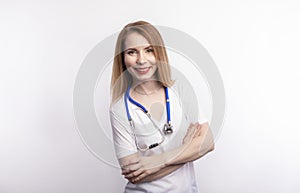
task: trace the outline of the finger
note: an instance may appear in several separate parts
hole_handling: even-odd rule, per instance
[[[187,139],[192,139],[195,134],[196,128],[194,124],[192,124],[190,128],[188,130],[186,135]]]
[[[148,175],[150,175],[145,172],[143,172],[143,173],[136,177],[135,177],[132,179],[131,180],[132,183],[137,183],[143,179]]]
[[[187,137],[191,132],[192,130],[192,122],[187,129],[186,134]]]
[[[194,132],[195,128],[193,124],[191,124],[187,131],[187,136],[190,136],[194,134]]]
[[[124,167],[126,168],[122,168],[122,175],[125,175],[132,172],[137,170],[141,168],[141,167],[140,163],[136,163],[138,164],[134,164]]]
[[[193,129],[194,125],[194,123],[190,123],[189,128],[189,129]]]
[[[130,173],[135,171],[136,170],[128,169],[122,169],[122,170],[121,174],[124,175],[126,175]]]
[[[197,123],[196,125],[195,123],[191,131],[190,132],[189,138],[192,140],[193,138],[197,137],[198,133]]]
[[[121,168],[125,168],[130,165],[138,163],[140,161],[139,157],[134,157],[132,158],[125,161],[124,160],[121,166]]]
[[[198,133],[198,124],[196,123],[194,123],[193,126],[191,134],[192,134],[192,138],[196,137]]]
[[[132,172],[126,175],[125,174],[125,178],[127,178],[128,179],[137,177],[142,174],[143,171],[142,170],[138,170],[133,172]]]
[[[122,170],[126,170],[127,172],[127,170],[134,171],[140,168],[141,166],[140,162],[137,163],[133,164],[132,164],[122,168]]]
[[[197,125],[193,123],[190,130],[191,132],[191,134],[195,134],[196,126]]]
[[[196,131],[195,136],[196,137],[201,135],[201,124],[197,123],[196,127]]]

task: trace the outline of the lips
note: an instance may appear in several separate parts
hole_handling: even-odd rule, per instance
[[[140,74],[145,74],[149,71],[151,67],[147,67],[143,68],[133,68]]]

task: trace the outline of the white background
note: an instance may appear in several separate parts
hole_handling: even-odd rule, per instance
[[[299,56],[300,42],[300,1],[282,0],[223,1],[219,0],[205,1],[181,1],[167,0],[137,1],[133,0],[123,1],[61,1],[0,1],[0,92],[0,193],[72,193],[121,192],[125,183],[118,169],[105,164],[92,155],[83,144],[75,126],[72,105],[72,93],[77,72],[83,60],[90,50],[104,38],[117,31],[127,23],[141,19],[156,25],[164,25],[184,31],[199,40],[212,56],[220,71],[225,85],[227,105],[226,119],[214,152],[196,162],[197,178],[200,192],[207,193],[298,193],[300,189],[299,178],[300,172],[299,107],[299,70],[300,60]]]

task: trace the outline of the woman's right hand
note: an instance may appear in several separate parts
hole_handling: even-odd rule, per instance
[[[166,167],[163,157],[160,155],[144,156],[140,156],[136,154],[135,154],[128,156],[126,161],[123,161],[123,164],[121,165],[122,169],[122,175],[124,175],[126,179],[128,179],[131,183],[135,183],[142,180],[146,177],[155,173]]]

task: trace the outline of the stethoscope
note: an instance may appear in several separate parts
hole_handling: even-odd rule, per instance
[[[124,96],[125,105],[126,109],[127,117],[130,124],[130,126],[134,136],[136,145],[138,149],[142,151],[146,151],[155,147],[156,147],[164,142],[165,138],[164,135],[170,134],[173,133],[172,125],[171,125],[170,106],[170,102],[169,98],[168,89],[169,88],[165,87],[166,107],[167,115],[167,123],[165,123],[163,131],[163,134],[162,132],[154,121],[151,117],[151,116],[147,109],[142,105],[136,101],[131,98],[129,94],[131,85],[129,85]],[[134,131],[135,129],[134,122],[132,118],[131,117],[128,106],[128,100],[134,104],[142,110],[148,117],[154,126],[159,132],[162,138],[162,139],[160,142],[151,144],[151,145],[144,147],[140,147],[138,142],[137,137]]]

